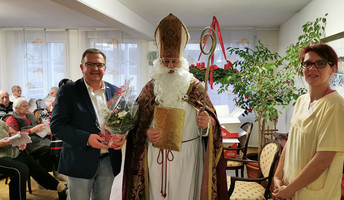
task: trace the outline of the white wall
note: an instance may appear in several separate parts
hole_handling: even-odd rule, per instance
[[[291,43],[295,43],[297,41],[297,37],[302,34],[302,26],[309,21],[313,21],[317,18],[325,16],[325,13],[328,13],[327,19],[327,23],[325,29],[325,36],[330,36],[337,33],[344,31],[344,21],[343,23],[344,15],[343,9],[344,7],[344,0],[313,0],[304,8],[298,13],[291,18],[280,27],[279,42],[279,51],[280,55],[284,55],[286,47]],[[278,129],[282,132],[288,132],[289,128],[289,122],[293,111],[293,107],[289,106],[286,111],[279,119]],[[300,86],[307,85],[298,80]]]
[[[263,44],[267,46],[271,52],[278,52],[279,31],[279,29],[277,28],[255,28],[255,33],[257,41],[260,40]],[[255,115],[251,114],[245,117],[241,118],[240,117],[241,122],[251,121],[254,122],[251,137],[249,141],[249,146],[256,147],[258,146],[258,124],[255,120]],[[269,126],[272,130],[273,124],[269,122]]]

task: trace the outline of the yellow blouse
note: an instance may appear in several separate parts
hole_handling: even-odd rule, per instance
[[[333,199],[340,199],[341,191],[340,183],[341,185],[344,156],[344,100],[336,91],[320,99],[309,109],[310,95],[306,94],[300,97],[297,101],[291,121],[284,166],[284,175],[283,179],[288,183],[292,182],[295,178],[313,157],[317,151],[333,151],[337,152],[331,164],[316,180],[295,193],[295,199],[298,200],[310,199],[314,200]]]

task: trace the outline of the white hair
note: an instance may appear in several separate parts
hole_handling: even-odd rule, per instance
[[[25,98],[21,97],[20,97],[16,99],[15,100],[13,103],[13,108],[14,112],[17,112],[17,108],[21,107],[19,106],[22,105],[23,102],[27,102],[27,100]]]
[[[44,105],[45,103],[46,108],[47,107],[51,106],[54,101],[55,101],[55,97],[49,96],[45,99]]]

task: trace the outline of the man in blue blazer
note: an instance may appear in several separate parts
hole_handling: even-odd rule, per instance
[[[121,149],[125,140],[115,139],[111,147],[102,143],[106,139],[98,135],[104,123],[105,114],[102,112],[107,105],[106,103],[115,93],[118,88],[102,80],[104,74],[106,69],[106,57],[102,52],[97,49],[87,49],[82,56],[80,67],[84,77],[75,82],[64,85],[60,88],[56,97],[52,114],[51,129],[53,135],[64,141],[59,163],[58,171],[63,174],[67,175],[67,179],[69,190],[69,195],[71,200],[100,199],[109,200],[114,177],[120,172],[122,156]]]

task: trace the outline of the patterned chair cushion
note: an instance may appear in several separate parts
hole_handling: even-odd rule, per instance
[[[230,199],[233,200],[262,200],[266,199],[264,197],[265,188],[261,185],[255,182],[248,182],[240,181],[236,181],[235,188]],[[227,182],[228,188],[229,189],[231,181],[229,175],[227,178]]]
[[[274,156],[273,156],[278,148],[277,144],[271,143],[265,146],[260,155],[260,163],[261,171],[264,177],[265,177],[269,176],[269,172],[274,158]]]
[[[244,164],[241,162],[231,161],[227,161],[227,167],[236,167],[241,166]]]

